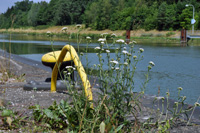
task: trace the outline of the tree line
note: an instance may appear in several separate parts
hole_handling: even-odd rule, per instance
[[[17,2],[12,7],[7,9],[5,13],[0,14],[0,28],[11,28],[9,27],[17,28],[29,26],[50,25],[48,26],[60,25],[83,24],[96,30],[102,30],[106,29],[115,30],[129,30],[137,29],[154,30],[152,29],[161,30],[179,30],[183,28],[187,29],[191,29],[191,20],[193,16],[193,7],[191,6],[186,7],[185,4],[190,4],[194,6],[195,10],[195,17],[194,15],[196,21],[195,25],[195,29],[200,29],[200,23],[199,19],[200,13],[200,3],[195,0],[52,0],[48,3],[43,1],[36,3],[32,1],[26,0],[22,0],[24,1]]]

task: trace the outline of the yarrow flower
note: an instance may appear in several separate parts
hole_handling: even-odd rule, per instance
[[[135,59],[138,57],[135,55],[132,57]]]
[[[139,48],[139,49],[141,53],[145,51],[144,50],[143,48]]]
[[[77,24],[76,27],[77,28],[81,28],[83,26],[81,24]]]
[[[124,43],[126,42],[122,39],[119,39],[115,41],[118,43]]]
[[[64,27],[60,30],[63,31],[69,30],[68,29],[68,27]]]
[[[69,72],[66,74],[71,75],[71,73]]]
[[[48,31],[46,33],[48,37],[51,33],[51,31]]]
[[[179,89],[180,91],[184,89],[182,87],[178,87],[178,91]]]
[[[105,34],[105,36],[109,34],[107,33],[102,33],[101,35],[103,38]]]
[[[96,47],[93,49],[97,50],[98,49],[102,49],[100,47]]]
[[[116,37],[117,35],[113,33],[112,32],[111,37]]]
[[[119,70],[119,67],[116,67],[115,70]]]
[[[152,66],[156,66],[155,65],[153,61],[151,61],[148,63]]]
[[[184,100],[182,101],[186,100],[186,96],[183,96],[182,100]]]
[[[160,99],[164,100],[166,98],[159,96],[154,98],[157,100],[161,100]]]
[[[178,105],[178,102],[174,102],[175,105]]]
[[[166,92],[167,96],[169,96],[171,94],[168,92]]]
[[[110,50],[106,50],[106,53],[110,53]]]
[[[126,62],[124,62],[124,65],[128,65],[128,63]]]
[[[107,40],[104,38],[99,38],[98,41],[101,42],[105,42]]]
[[[114,61],[110,61],[110,62],[115,64],[119,64],[117,61],[113,60]]]
[[[67,66],[64,68],[69,69],[73,68],[72,69],[75,67],[71,66]]]
[[[128,51],[123,50],[122,53],[124,54],[128,54]]]
[[[200,106],[200,104],[197,102],[195,102],[195,106]]]
[[[86,39],[91,40],[91,37],[87,36]]]

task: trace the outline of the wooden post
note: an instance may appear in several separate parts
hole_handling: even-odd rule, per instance
[[[183,45],[187,44],[187,31],[184,29],[182,29],[181,32],[181,45]]]
[[[126,43],[129,44],[130,40],[130,30],[126,30]]]

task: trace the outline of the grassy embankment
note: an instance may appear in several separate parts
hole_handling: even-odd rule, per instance
[[[165,44],[175,44],[179,45],[180,43],[180,31],[158,31],[154,30],[150,31],[140,30],[133,31],[135,30],[131,31],[131,40],[134,40],[141,44]],[[47,35],[45,34],[49,31],[55,35],[55,41],[56,39],[61,40],[66,40],[65,36],[66,37],[71,37],[69,38],[74,39],[76,38],[76,34],[78,30],[75,25],[71,25],[69,26],[53,26],[49,27],[47,26],[29,27],[25,27],[17,29],[0,29],[0,33],[1,32],[7,33],[5,32],[19,33],[33,35]],[[112,34],[112,33],[116,34],[118,38],[120,38],[125,39],[126,31],[124,30],[110,31],[112,30],[105,30],[99,31],[93,30],[89,28],[84,28],[84,25],[81,31],[79,32],[83,39],[89,36],[93,39],[97,40],[100,36],[100,34],[105,33],[107,33]],[[60,30],[64,27],[68,27],[68,28],[67,32],[63,32]]]

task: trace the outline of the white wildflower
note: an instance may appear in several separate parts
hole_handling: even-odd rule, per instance
[[[135,59],[138,57],[135,55],[132,57]]]
[[[126,62],[124,62],[124,65],[128,65],[128,63]]]
[[[180,91],[184,89],[182,87],[178,87],[178,91],[179,89]]]
[[[143,48],[139,48],[139,49],[141,53],[145,51],[144,50]]]
[[[104,45],[106,43],[102,41],[101,44]]]
[[[87,36],[86,39],[91,40],[91,37]]]
[[[117,61],[113,60],[114,61],[110,61],[110,62],[115,64],[119,64]]]
[[[174,102],[174,103],[177,107],[178,103],[178,102]]]
[[[68,29],[68,27],[64,27],[60,30],[63,31],[69,30]]]
[[[157,100],[162,100],[160,99],[164,100],[164,97],[160,96],[154,98]]]
[[[152,66],[156,66],[155,65],[153,61],[151,61],[148,63]]]
[[[200,106],[200,104],[197,102],[195,102],[195,106]]]
[[[184,100],[182,101],[186,100],[186,96],[183,96],[182,100]]]
[[[51,31],[47,31],[46,34],[49,35],[51,34]]]
[[[105,42],[107,40],[104,38],[99,38],[98,41],[101,42]]]
[[[128,54],[128,51],[123,50],[122,53],[124,54]]]
[[[109,34],[107,33],[102,33],[101,36],[103,37]]]
[[[117,35],[113,33],[112,32],[111,37],[116,37]]]
[[[75,67],[71,66],[67,66],[64,68],[69,69],[73,69]]]
[[[122,39],[119,39],[115,41],[118,43],[124,43],[126,42]]]
[[[125,47],[122,49],[126,50],[128,48]]]
[[[119,67],[116,67],[115,70],[119,70]]]
[[[81,28],[83,26],[81,24],[77,24],[76,27],[77,28]]]
[[[106,53],[110,53],[110,50],[106,50]]]
[[[102,49],[100,47],[96,47],[93,49]]]

